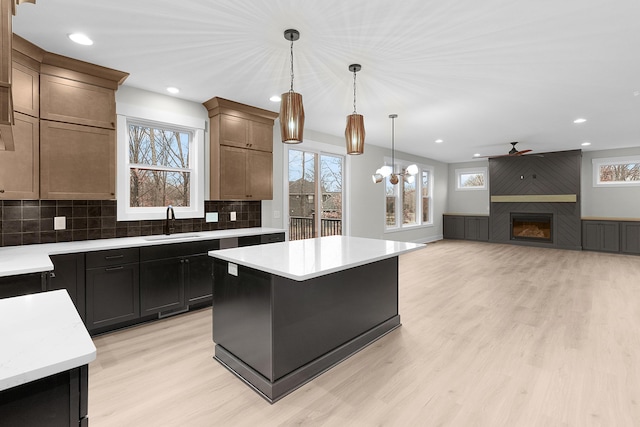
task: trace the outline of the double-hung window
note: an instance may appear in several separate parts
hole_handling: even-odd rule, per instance
[[[202,217],[204,213],[204,168],[203,155],[204,121],[201,128],[174,120],[156,120],[118,115],[118,220],[140,220],[165,218],[167,207],[171,204],[178,218],[189,218]]]
[[[418,173],[414,175],[405,175],[399,176],[398,184],[392,184],[389,176],[384,179],[385,191],[385,227],[387,231],[399,230],[420,225],[428,225],[432,223],[432,184],[433,168],[418,164]],[[395,171],[404,172],[408,164],[396,163]]]

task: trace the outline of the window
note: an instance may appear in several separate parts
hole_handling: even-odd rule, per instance
[[[343,208],[344,156],[332,154],[288,148],[288,181],[289,239],[294,240],[334,235],[341,235],[343,231]]]
[[[165,219],[167,206],[172,205],[177,218],[192,218],[204,216],[204,164],[203,160],[204,134],[204,122],[200,123],[196,120],[179,120],[163,117],[164,121],[118,115],[118,220]]]
[[[640,186],[640,157],[628,158],[601,158],[592,160],[593,168],[593,187],[612,187],[635,186]]]
[[[473,168],[457,169],[455,170],[456,178],[456,190],[466,191],[467,190],[487,190],[487,167],[484,168]]]
[[[385,178],[384,182],[385,188],[385,226],[387,231],[399,230],[405,228],[423,225],[427,225],[432,223],[431,210],[431,197],[432,189],[431,185],[432,169],[425,166],[419,166],[419,171],[417,175],[402,177],[396,185],[391,184],[389,177]],[[396,170],[403,170],[409,165],[408,164],[396,164]]]

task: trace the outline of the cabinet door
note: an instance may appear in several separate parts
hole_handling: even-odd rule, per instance
[[[273,152],[273,124],[267,124],[250,120],[249,125],[249,146],[251,149],[269,152]]]
[[[478,219],[471,217],[465,217],[465,224],[464,235],[465,239],[470,240],[478,240]]]
[[[140,262],[140,297],[141,315],[144,316],[151,314],[178,309],[185,306],[184,266],[185,262],[185,258],[171,258],[157,260]]]
[[[220,195],[222,200],[235,200],[247,198],[246,187],[246,177],[247,149],[224,146],[220,146]]]
[[[13,131],[15,146],[15,151],[0,151],[0,199],[18,200],[23,199],[39,199],[39,119],[19,113],[15,113]]]
[[[13,61],[13,75],[12,90],[14,111],[26,114],[35,117],[39,117],[39,72]]]
[[[598,222],[588,221],[583,221],[582,226],[582,246],[583,250],[599,250],[600,246],[600,225]]]
[[[126,264],[86,270],[86,308],[87,328],[91,330],[140,318],[140,309],[139,264]]]
[[[47,290],[66,289],[76,307],[81,318],[86,321],[85,302],[85,272],[84,253],[79,254],[70,254],[52,255],[50,258],[54,266],[54,271],[50,273]]]
[[[193,304],[212,300],[213,285],[212,270],[212,258],[205,254],[201,254],[191,256],[185,259],[186,264],[187,284],[187,295],[188,303]]]
[[[115,95],[114,90],[56,76],[42,74],[40,78],[40,115],[42,119],[60,122],[77,124],[110,129],[115,129]]]
[[[258,200],[270,200],[273,198],[272,187],[272,167],[273,161],[271,152],[267,152],[252,150],[247,150],[247,158],[246,177],[247,187],[246,191],[247,195],[247,199]]]
[[[220,144],[223,145],[245,148],[248,146],[248,120],[239,117],[222,114],[220,117]]]
[[[30,273],[21,275],[0,277],[0,298],[4,298],[31,294],[44,291],[46,288],[46,273]]]
[[[622,240],[621,251],[625,253],[636,254],[640,254],[640,222],[623,222],[621,225],[621,234]]]
[[[445,215],[443,218],[444,228],[443,232],[444,238],[453,239],[464,239],[465,235],[465,222],[464,224],[465,218],[462,216],[453,216]]]
[[[477,240],[482,241],[488,241],[489,239],[489,218],[487,217],[478,217],[477,220],[478,229]]]
[[[41,199],[65,199],[96,200],[115,199],[115,171],[116,167],[115,152],[115,131],[84,126],[52,122],[41,120],[41,139],[40,143],[41,153]]]
[[[601,229],[601,246],[600,250],[608,252],[619,252],[620,248],[620,238],[619,223],[615,222],[604,222],[600,225]]]

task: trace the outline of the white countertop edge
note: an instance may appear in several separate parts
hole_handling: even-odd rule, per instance
[[[126,237],[67,242],[39,244],[16,246],[0,247],[0,277],[49,271],[53,270],[53,264],[48,256],[53,255],[87,252],[103,250],[150,246],[176,243],[193,242],[207,240],[220,239],[277,233],[285,233],[283,229],[263,227],[254,227],[252,228],[245,228],[196,232],[176,233],[172,236],[184,235],[184,238],[175,238],[164,240],[157,240],[155,236]]]
[[[297,281],[303,281],[341,271],[383,260],[394,257],[426,247],[427,244],[402,242],[396,242],[412,246],[397,250],[392,253],[387,253],[369,257],[368,258],[342,264],[304,274],[297,274],[281,269],[277,268],[272,264],[265,264],[257,263],[245,258],[239,258],[236,254],[244,252],[241,250],[246,248],[237,248],[222,250],[208,252],[209,256],[229,262]],[[291,242],[272,243],[271,245],[285,245]]]
[[[0,350],[0,391],[53,375],[88,364],[96,358],[96,348],[67,291],[62,289],[29,295],[0,299],[0,334],[3,347]]]
[[[96,359],[96,350],[79,356],[75,358],[61,361],[60,362],[38,368],[31,371],[18,374],[8,377],[0,379],[0,391],[1,391],[37,380],[82,366],[88,364]]]

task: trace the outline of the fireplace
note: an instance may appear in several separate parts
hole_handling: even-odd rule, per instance
[[[511,220],[511,240],[520,241],[540,242],[549,243],[553,243],[553,214],[549,213],[516,213],[512,212],[510,216]]]

